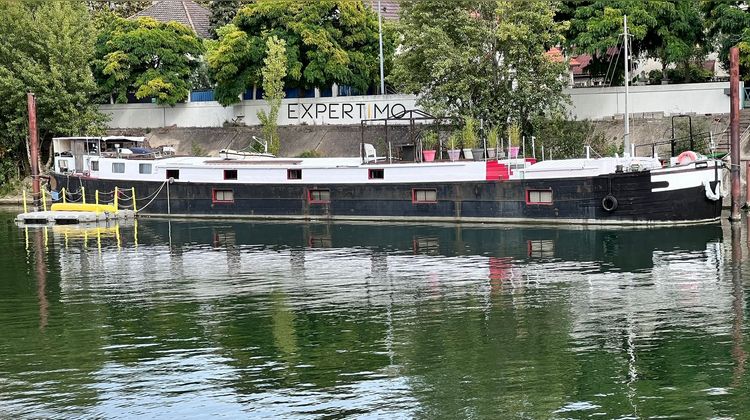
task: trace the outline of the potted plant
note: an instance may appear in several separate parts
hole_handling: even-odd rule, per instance
[[[449,140],[450,144],[450,148],[448,151],[448,155],[451,161],[455,161],[459,159],[461,150],[456,148],[456,143],[460,142],[460,132],[453,132],[450,136]]]
[[[469,159],[473,159],[473,149],[477,148],[478,141],[478,137],[475,129],[476,121],[472,118],[467,118],[462,132],[462,138],[464,158]]]
[[[435,147],[438,141],[438,134],[434,131],[427,131],[422,135],[421,139],[423,160],[426,162],[434,161],[436,153]]]
[[[494,159],[497,155],[497,151],[499,135],[498,128],[494,127],[490,129],[487,135],[487,157],[490,159]]]
[[[509,138],[508,157],[512,159],[516,159],[519,153],[522,139],[521,132],[521,126],[517,123],[513,123],[509,128]]]

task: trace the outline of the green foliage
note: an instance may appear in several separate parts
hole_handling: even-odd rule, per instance
[[[725,0],[705,0],[704,6],[707,16],[709,33],[715,37],[719,48],[719,55],[724,67],[729,70],[729,51],[731,47],[738,46],[740,50],[740,74],[744,81],[750,80],[750,12],[745,1]]]
[[[207,58],[212,77],[216,82],[216,99],[224,105],[236,103],[244,90],[260,84],[262,79],[261,69],[266,52],[266,40],[273,35],[285,41],[287,61],[285,86],[308,88],[328,86],[334,83],[352,86],[364,92],[379,79],[378,25],[377,16],[359,0],[258,0],[240,9],[232,24],[217,29],[218,41],[209,43]],[[386,31],[384,38],[385,45],[384,54],[386,58],[391,57],[395,47],[390,31]]]
[[[476,130],[476,120],[470,117],[465,120],[464,126],[462,130],[462,142],[463,148],[469,149],[477,147],[478,143],[478,138]]]
[[[493,127],[488,131],[487,136],[487,147],[491,149],[493,149],[497,148],[499,141],[499,131],[498,127]]]
[[[97,90],[89,65],[93,54],[94,27],[83,2],[73,1],[50,0],[34,8],[34,3],[18,2],[0,2],[0,95],[3,99],[0,103],[0,183],[18,175],[18,170],[27,161],[25,143],[28,134],[27,120],[26,92],[30,91],[36,93],[38,126],[43,152],[47,149],[52,136],[59,136],[89,134],[102,134],[105,118],[90,101]]]
[[[544,147],[547,158],[551,156],[555,159],[576,158],[585,156],[585,146],[589,145],[595,153],[599,153],[603,156],[612,155],[617,150],[614,144],[609,143],[603,133],[597,132],[594,124],[589,121],[571,121],[557,116],[549,118],[543,117],[536,118],[533,122],[535,127],[537,156],[540,156],[539,148]]]
[[[436,115],[458,115],[483,119],[492,126],[502,126],[509,120],[519,120],[526,131],[531,129],[530,120],[533,116],[562,110],[568,99],[562,91],[567,82],[561,75],[567,71],[566,63],[549,57],[547,50],[562,42],[561,34],[566,25],[554,21],[555,3],[549,0],[405,0],[401,3],[402,11],[400,34],[402,41],[401,52],[395,57],[394,68],[389,78],[403,92],[420,94],[419,104]]]
[[[241,6],[241,2],[238,0],[212,0],[209,4],[209,8],[211,12],[210,21],[211,33],[214,38],[218,37],[217,29],[231,23],[236,15],[238,10]]]
[[[269,152],[277,156],[280,149],[280,139],[277,131],[279,110],[281,106],[281,102],[285,95],[284,90],[284,84],[283,80],[286,75],[286,67],[287,69],[285,41],[274,36],[267,38],[267,51],[262,70],[264,97],[268,104],[270,109],[268,113],[263,110],[259,110],[257,115],[261,123],[264,138],[269,144]]]
[[[564,0],[560,15],[556,19],[571,21],[566,35],[568,47],[579,53],[586,52],[593,55],[593,60],[589,68],[592,73],[604,75],[608,71],[612,71],[612,84],[623,84],[624,66],[614,66],[614,62],[623,63],[623,50],[613,54],[611,48],[622,44],[623,16],[628,15],[628,31],[631,36],[632,57],[643,55],[659,59],[665,67],[671,63],[689,67],[691,63],[701,62],[707,53],[711,43],[705,30],[705,19],[700,0]]]
[[[191,155],[194,156],[207,156],[207,152],[204,147],[201,146],[197,141],[193,140],[191,143]]]
[[[148,7],[152,4],[152,0],[119,0],[115,1],[109,0],[86,0],[86,4],[89,10],[94,14],[107,13],[111,13],[123,18],[127,18],[134,15],[140,11]]]
[[[317,158],[322,157],[321,153],[315,150],[308,150],[303,152],[297,157],[302,158]]]
[[[425,150],[434,150],[434,149],[438,142],[438,132],[431,130],[423,132],[421,138],[422,148]]]
[[[192,30],[177,22],[161,23],[147,17],[130,20],[115,17],[110,19],[97,39],[93,66],[101,93],[105,96],[113,95],[117,102],[126,102],[128,92],[134,92],[136,97],[140,99],[150,97],[156,98],[157,103],[172,105],[187,98],[191,86],[189,80],[199,66],[200,57],[204,50],[202,43]]]

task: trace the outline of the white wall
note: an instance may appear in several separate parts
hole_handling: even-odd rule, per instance
[[[233,106],[223,107],[216,102],[198,102],[177,104],[173,107],[150,104],[125,104],[101,105],[100,110],[111,117],[109,128],[154,128],[174,126],[181,127],[220,127],[226,122],[240,122],[250,125],[258,125],[257,111],[267,108],[264,100],[243,101]],[[279,125],[358,125],[363,119],[387,117],[402,111],[415,108],[416,97],[412,95],[386,95],[382,96],[366,96],[290,99],[283,99],[279,119]],[[730,87],[728,82],[713,83],[645,86],[634,86],[630,88],[630,112],[637,115],[642,113],[685,114],[724,114],[729,112],[729,98],[724,92]],[[572,104],[570,112],[576,119],[605,119],[624,114],[624,87],[566,89],[571,98]]]
[[[729,113],[730,106],[729,96],[724,93],[730,86],[729,82],[718,82],[714,83],[666,85],[630,86],[630,112],[634,114],[645,113],[661,113],[665,115],[686,114],[722,114]],[[571,114],[578,119],[602,119],[624,114],[625,87],[592,87],[586,88],[567,89],[566,93],[570,93],[572,104],[570,110]]]
[[[220,127],[226,122],[242,122],[248,125],[258,125],[257,111],[268,108],[264,100],[249,100],[224,108],[217,102],[198,102],[177,104],[173,107],[150,104],[123,104],[101,105],[100,110],[111,117],[109,128],[154,128],[174,126],[183,127]],[[283,99],[279,117],[279,125],[357,125],[364,119],[389,117],[400,112],[415,108],[416,97],[412,95],[387,95],[385,96],[366,96],[290,99]]]

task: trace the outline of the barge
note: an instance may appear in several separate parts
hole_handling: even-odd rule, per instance
[[[720,220],[722,205],[720,192],[724,169],[723,161],[690,154],[680,159],[672,158],[667,164],[654,157],[611,157],[537,161],[525,158],[420,162],[377,159],[366,154],[352,158],[278,158],[265,154],[253,155],[228,152],[216,157],[175,156],[172,149],[153,150],[146,147],[142,137],[66,137],[53,139],[55,157],[48,187],[56,200],[93,202],[95,191],[102,203],[112,203],[116,194],[121,208],[137,209],[139,215],[185,217],[212,217],[325,220],[377,220],[425,222],[539,223],[639,225],[712,223]]]

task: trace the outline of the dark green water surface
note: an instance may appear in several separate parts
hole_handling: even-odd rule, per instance
[[[748,362],[748,240],[746,223],[734,231],[725,225],[637,230],[570,229],[537,227],[365,224],[326,224],[150,220],[101,230],[64,227],[25,230],[13,224],[13,213],[0,212],[0,418],[413,418],[750,418]]]

